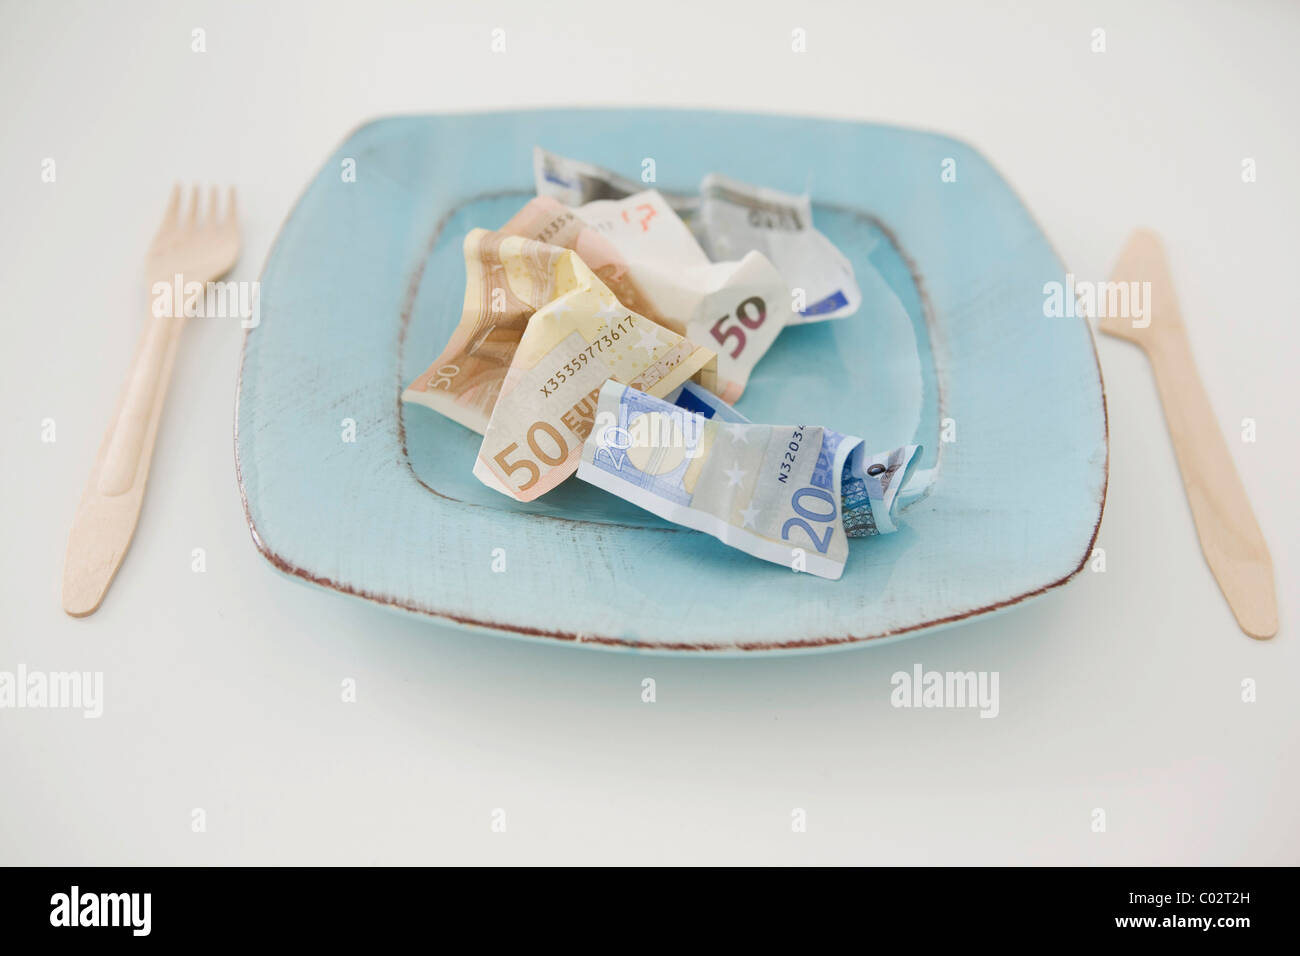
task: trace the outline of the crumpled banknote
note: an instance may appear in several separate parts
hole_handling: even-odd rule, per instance
[[[732,403],[742,394],[752,370],[793,316],[790,293],[780,274],[761,252],[749,251],[735,261],[711,262],[683,221],[656,190],[646,190],[621,199],[595,200],[573,210],[601,238],[608,241],[627,265],[627,276],[650,310],[649,314],[676,332],[717,351],[718,394]]]
[[[816,425],[763,425],[710,418],[611,380],[599,392],[594,424],[583,446],[578,477],[670,521],[704,532],[753,556],[834,580],[842,575],[849,548],[842,506],[846,483],[867,478],[862,440]]]
[[[750,249],[762,252],[791,287],[800,291],[802,300],[795,321],[805,323],[849,316],[858,310],[863,300],[851,263],[830,240],[813,226],[810,196],[797,196],[732,180],[718,174],[709,174],[701,185],[696,227],[708,255],[714,259],[730,259]]]
[[[789,324],[809,323],[852,315],[863,302],[851,263],[825,235],[814,227],[810,198],[746,184],[715,173],[705,177],[696,196],[663,193],[663,202],[680,215],[693,230],[708,257],[714,260],[731,260],[752,251],[761,252],[773,265],[789,290],[796,290],[801,301]],[[645,189],[647,185],[587,163],[534,147],[534,185],[539,196],[548,196],[575,208],[594,202],[624,199]]]
[[[646,183],[629,179],[596,165],[550,152],[535,146],[533,153],[535,188],[538,195],[551,197],[572,208],[576,208],[596,200],[621,199],[646,189]],[[664,200],[683,217],[689,217],[699,204],[699,197],[663,192]]]
[[[628,263],[618,249],[598,231],[592,228],[571,209],[551,197],[537,196],[526,204],[498,231],[510,235],[517,235],[574,250],[627,308],[681,334],[685,331],[682,324],[659,314],[630,271]]]
[[[531,501],[560,483],[576,469],[593,418],[599,389],[611,377],[654,395],[664,395],[694,376],[707,387],[716,388],[716,354],[627,309],[575,251],[530,239],[475,228],[464,242],[467,282],[461,321],[444,351],[403,393],[403,399],[424,404],[485,435],[472,471],[485,484],[520,501]]]
[[[499,231],[540,240],[575,250],[627,308],[718,352],[717,388],[731,402],[740,396],[754,367],[792,315],[784,282],[760,252],[747,255],[735,263],[711,263],[681,220],[659,194],[650,190],[619,201],[596,201],[574,211],[551,197],[539,196],[530,201]]]
[[[443,352],[404,390],[403,399],[428,406],[484,436],[472,470],[484,484],[519,501],[532,501],[573,474],[676,523],[703,531],[761,558],[829,578],[841,577],[850,537],[893,532],[895,505],[907,496],[907,478],[921,450],[915,444],[869,455],[860,439],[822,426],[753,424],[730,405],[741,394],[755,365],[785,325],[848,314],[862,301],[850,265],[813,226],[809,200],[710,175],[697,196],[668,196],[592,166],[538,151],[538,193],[498,231],[474,229],[464,238],[466,285],[461,318]],[[792,290],[789,272],[810,286]]]
[[[841,498],[844,529],[848,537],[863,537],[895,531],[894,512],[896,503],[917,497],[924,489],[924,482],[913,480],[920,476],[912,470],[922,451],[921,445],[909,444],[883,452],[863,453],[861,475],[845,475],[842,483]],[[667,401],[690,412],[727,423],[753,424],[748,418],[710,392],[689,381],[664,397]]]

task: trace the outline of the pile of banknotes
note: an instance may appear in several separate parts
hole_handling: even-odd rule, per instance
[[[830,579],[842,576],[850,538],[895,531],[893,510],[920,447],[911,445],[872,455],[860,439],[820,426],[754,424],[732,407],[747,386],[751,371],[787,325],[844,318],[855,313],[863,300],[849,262],[813,224],[810,199],[733,181],[714,173],[704,178],[697,195],[666,195],[596,166],[535,149],[535,196],[498,230],[474,229],[465,237],[466,286],[462,316],[446,348],[402,394],[485,436],[472,471],[487,486],[519,501],[533,501],[573,475],[681,526],[703,531],[754,556]]]

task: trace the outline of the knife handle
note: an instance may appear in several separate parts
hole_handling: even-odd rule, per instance
[[[1160,335],[1145,343],[1203,552],[1242,630],[1252,637],[1264,640],[1277,634],[1278,619],[1273,570],[1270,554],[1199,376],[1182,323],[1164,325]]]

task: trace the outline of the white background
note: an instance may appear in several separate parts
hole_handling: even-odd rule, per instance
[[[1300,863],[1300,696],[1296,695],[1296,276],[1300,167],[1294,95],[1300,87],[1300,10],[1288,3],[1021,5],[817,3],[596,3],[85,4],[0,2],[0,283],[2,288],[0,670],[103,670],[106,712],[98,721],[67,711],[0,710],[0,863],[429,862]],[[1111,339],[1099,343],[1110,410],[1110,491],[1099,539],[1108,567],[1012,613],[889,646],[814,657],[745,660],[653,659],[522,643],[401,617],[281,578],[252,547],[232,469],[232,410],[241,332],[233,321],[197,320],[185,332],[145,507],[132,549],[100,612],[80,621],[60,611],[60,573],[70,521],[146,312],[141,260],[173,179],[239,184],[246,250],[232,279],[256,279],[283,216],[327,155],[357,123],[381,113],[609,103],[772,110],[930,127],[971,141],[1007,176],[1079,278],[1104,279],[1129,229],[1145,223],[1163,233],[1203,377],[1275,559],[1283,631],[1269,644],[1240,634],[1201,557],[1152,381],[1140,351]],[[889,676],[918,662],[928,669],[1000,671],[1001,716],[891,708]],[[507,53],[489,53],[491,28],[506,29]],[[657,679],[658,703],[640,702],[642,678]],[[807,810],[808,833],[791,833],[791,809]],[[1242,679],[1258,681],[1258,703],[1241,702]],[[1258,182],[1241,182],[1242,158],[1257,160]],[[791,53],[793,28],[807,30],[808,52]],[[193,28],[206,29],[207,53],[190,52]],[[340,702],[343,679],[357,680],[358,702]],[[507,810],[507,833],[489,831],[496,807]],[[1258,442],[1240,441],[1245,417],[1257,420]],[[191,572],[193,548],[206,549],[207,573]],[[1106,29],[1106,53],[1090,52],[1094,27]],[[206,810],[207,832],[191,832],[192,809]],[[45,157],[58,163],[54,185],[39,178]],[[56,420],[57,442],[41,443],[44,418]],[[1093,808],[1105,809],[1107,832],[1091,832]]]

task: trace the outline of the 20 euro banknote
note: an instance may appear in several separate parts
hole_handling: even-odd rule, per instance
[[[818,426],[778,426],[726,422],[698,414],[616,382],[608,382],[600,389],[594,425],[583,447],[578,477],[673,522],[703,532],[759,558],[834,580],[841,577],[849,551],[841,504],[845,477],[861,477],[862,440]]]
[[[860,537],[893,532],[897,527],[894,517],[895,505],[924,491],[919,482],[909,480],[922,449],[920,445],[911,444],[881,452],[863,454],[859,474],[845,474],[841,487],[841,499],[844,529],[848,537]],[[690,412],[728,423],[751,424],[750,420],[717,396],[691,382],[687,382],[667,396],[666,400]]]

